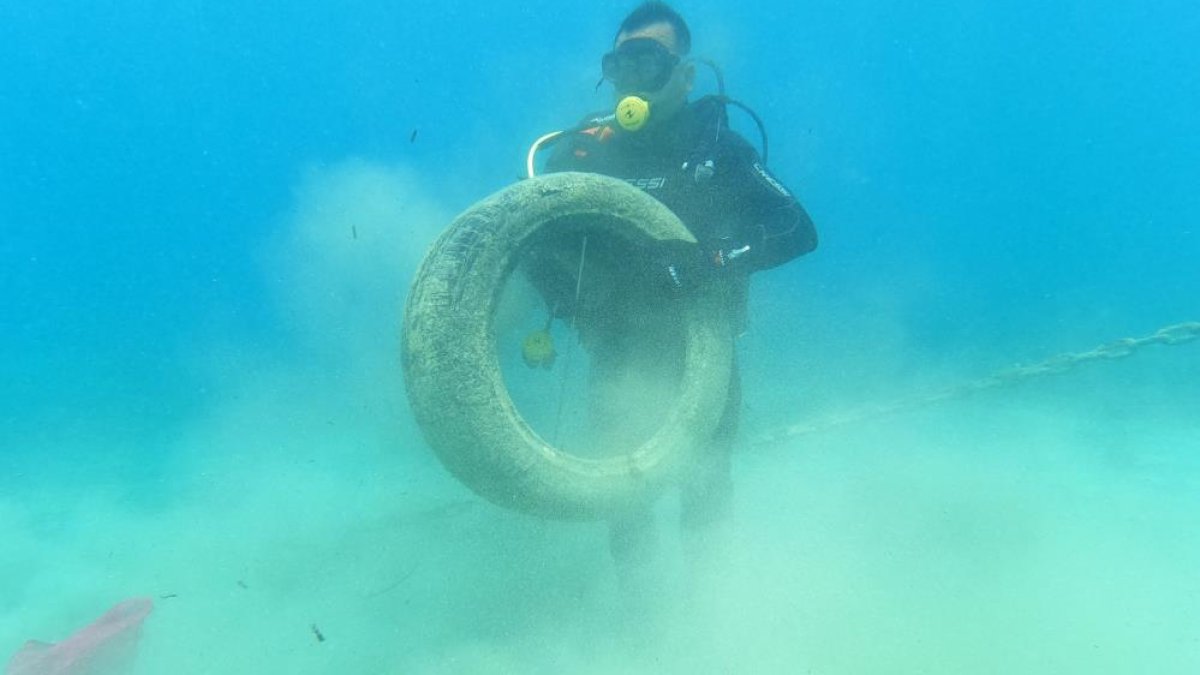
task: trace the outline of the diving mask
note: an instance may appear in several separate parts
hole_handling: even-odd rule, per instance
[[[617,48],[602,57],[602,73],[604,78],[614,83],[619,91],[654,92],[664,88],[676,67],[682,59],[660,42],[651,38],[633,38],[621,43]]]

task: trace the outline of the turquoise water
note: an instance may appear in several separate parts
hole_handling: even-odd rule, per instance
[[[1200,489],[1200,343],[1147,346],[1128,358],[837,427],[824,423],[1050,357],[1200,318],[1200,117],[1200,15],[1187,3],[768,3],[763,6],[681,1],[699,51],[723,63],[732,92],[758,109],[771,130],[771,166],[812,212],[823,241],[811,256],[756,278],[749,333],[738,343],[747,389],[730,555],[696,583],[676,535],[674,499],[662,502],[662,579],[636,623],[619,590],[601,525],[544,522],[500,510],[475,498],[436,463],[407,412],[396,352],[403,295],[424,250],[456,213],[516,178],[531,140],[608,104],[597,64],[627,3],[452,3],[432,10],[384,3],[71,3],[0,3],[0,606],[0,659],[31,638],[59,641],[126,596],[153,596],[134,673],[440,673],[445,672],[1194,673],[1200,665]],[[816,431],[764,446],[753,440],[793,423]]]

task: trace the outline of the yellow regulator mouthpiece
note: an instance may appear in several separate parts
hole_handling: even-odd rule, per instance
[[[623,129],[630,132],[638,131],[646,124],[650,115],[650,106],[646,100],[637,96],[631,95],[625,97],[618,102],[616,109],[616,120]]]

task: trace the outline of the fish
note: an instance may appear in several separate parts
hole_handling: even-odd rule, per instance
[[[123,601],[114,606],[96,620],[80,629],[57,644],[53,644],[30,640],[11,658],[4,670],[4,675],[118,675],[127,671],[132,665],[143,621],[153,610],[153,601],[143,596]]]

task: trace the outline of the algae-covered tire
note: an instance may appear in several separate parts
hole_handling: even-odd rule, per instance
[[[560,450],[538,435],[520,415],[506,389],[495,344],[494,314],[502,292],[525,247],[541,229],[565,222],[594,222],[590,231],[630,239],[695,240],[675,215],[656,200],[622,181],[594,174],[559,173],[522,181],[475,204],[455,219],[429,250],[416,276],[406,305],[401,358],[410,405],[426,440],[449,471],[473,491],[499,505],[540,516],[576,519],[606,518],[647,502],[675,480],[713,434],[725,403],[732,361],[731,323],[721,285],[702,286],[678,300],[682,334],[682,375],[677,398],[663,403],[661,426],[642,444],[603,458],[578,457]]]

